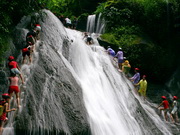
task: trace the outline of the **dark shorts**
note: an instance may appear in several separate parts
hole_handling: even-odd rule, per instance
[[[24,58],[27,54],[27,56],[30,56],[30,51],[25,51],[27,52],[23,52],[22,55]]]
[[[93,39],[90,37],[89,37],[87,38],[87,42],[89,42]]]
[[[122,59],[118,59],[118,63],[123,63],[125,61]]]

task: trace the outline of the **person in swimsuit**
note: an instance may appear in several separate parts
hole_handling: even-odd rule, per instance
[[[165,96],[163,96],[161,97],[163,101],[161,103],[157,108],[161,111],[159,112],[164,111],[164,116],[166,121],[168,121],[167,111],[169,110],[169,102],[167,101]],[[161,107],[162,106],[164,107]]]
[[[20,90],[18,86],[18,84],[19,78],[15,75],[17,74],[11,74],[11,77],[9,77],[10,84],[8,94],[9,92],[10,98],[11,99],[13,92],[16,94],[16,99],[18,109],[20,106],[20,101],[19,96]]]
[[[0,135],[2,135],[3,131],[3,127],[5,122],[7,121],[7,117],[6,116],[8,112],[15,111],[16,109],[15,108],[11,109],[7,108],[9,107],[8,103],[10,99],[10,95],[7,93],[6,93],[2,94],[3,101],[2,99],[1,103],[2,101],[3,111],[3,112],[1,116],[0,117]]]

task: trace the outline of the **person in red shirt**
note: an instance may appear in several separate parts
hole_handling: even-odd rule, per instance
[[[164,113],[164,115],[166,122],[168,117],[167,116],[167,112],[169,109],[169,102],[167,101],[165,96],[160,97],[163,99],[163,100],[159,106],[158,107],[159,111],[160,109],[160,113],[163,109]],[[161,107],[162,106],[164,107]]]
[[[8,67],[10,68],[10,72],[14,74],[18,74],[20,77],[22,81],[22,84],[24,84],[24,81],[22,75],[20,71],[20,69],[16,61],[14,61],[14,57],[13,56],[9,56],[8,61],[9,59]]]

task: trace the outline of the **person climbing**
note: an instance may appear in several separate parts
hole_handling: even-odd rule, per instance
[[[122,63],[124,62],[123,57],[124,59],[123,54],[123,52],[121,47],[119,47],[117,54],[116,53],[115,57],[118,58],[118,66],[121,71],[122,69]]]
[[[129,76],[129,72],[131,68],[131,65],[130,65],[128,60],[124,60],[126,61],[122,64],[122,73],[123,71],[128,78]]]
[[[91,36],[89,35],[88,34],[86,41],[87,39],[87,44],[89,45],[93,44],[93,40]]]
[[[160,110],[160,114],[162,110],[163,112],[164,110],[164,116],[166,121],[168,121],[167,111],[169,110],[169,102],[167,101],[165,96],[160,97],[163,99],[161,100],[163,100],[157,108]],[[164,107],[161,107],[162,106]]]
[[[86,38],[86,44],[90,45],[91,43],[92,45],[93,41],[92,37],[86,32],[85,31],[83,39]]]
[[[9,56],[8,61],[9,59],[8,67],[10,68],[10,72],[14,74],[18,74],[20,76],[22,83],[23,85],[24,83],[24,81],[22,75],[20,71],[20,67],[19,67],[17,62],[15,60],[14,62],[14,57],[13,56]]]
[[[178,105],[177,98],[178,100],[177,96],[173,96],[173,102],[172,106],[173,108],[170,115],[171,118],[173,123],[174,123],[177,122],[175,123],[179,122],[178,117],[178,111],[177,113],[178,109]]]
[[[36,40],[37,38],[37,34],[35,30],[35,29],[32,31],[28,32],[26,36],[26,40],[27,44],[32,46],[31,51],[34,52]]]
[[[17,107],[20,108],[20,101],[19,96],[20,90],[18,86],[18,84],[19,78],[15,75],[17,74],[13,74],[13,72],[9,78],[10,84],[8,94],[9,92],[10,98],[11,99],[13,92],[17,95],[16,96]]]
[[[135,68],[134,71],[135,73],[133,77],[129,78],[133,83],[134,85],[138,83],[140,79],[140,77],[139,68]]]
[[[136,84],[134,85],[137,85],[135,86],[140,85],[138,92],[140,95],[141,96],[145,97],[144,98],[145,101],[146,95],[147,86],[146,75],[143,75],[143,78]]]
[[[5,122],[7,121],[7,117],[6,116],[8,112],[14,111],[17,109],[14,108],[10,109],[8,108],[9,104],[8,103],[10,99],[10,97],[8,93],[6,93],[2,94],[2,96],[3,100],[1,101],[0,101],[2,112],[1,116],[0,117],[0,135],[2,135],[3,131],[3,127]]]
[[[30,42],[34,44],[35,44],[37,37],[37,32],[35,31],[38,31],[34,28],[33,30],[29,31],[26,35],[26,41],[27,43]]]
[[[31,64],[32,60],[31,56],[31,52],[34,50],[31,50],[32,46],[28,45],[22,49],[23,62],[21,63],[25,64],[26,56],[30,57],[29,58],[29,64]]]
[[[40,24],[34,24],[34,31],[36,34],[36,39],[39,40],[40,38],[41,26]]]
[[[108,45],[107,53],[113,57],[115,57],[115,51],[109,46]]]

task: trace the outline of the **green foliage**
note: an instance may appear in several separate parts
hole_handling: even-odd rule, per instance
[[[149,73],[149,77],[156,81],[165,81],[172,72],[175,66],[175,53],[172,54],[172,49],[177,46],[173,44],[168,44],[173,42],[171,37],[177,37],[175,31],[174,22],[176,22],[176,17],[180,17],[178,13],[180,8],[179,9],[180,2],[176,0],[171,0],[167,1],[163,0],[108,0],[108,1],[98,6],[96,13],[101,12],[106,21],[106,33],[101,36],[104,40],[112,44],[122,47],[124,51],[126,56],[134,67],[140,67],[142,72]],[[159,73],[164,73],[163,75],[159,76]]]
[[[3,60],[4,62],[4,55],[6,51],[7,51],[9,47],[8,48],[9,38],[6,36],[0,36],[0,63],[1,65]]]

